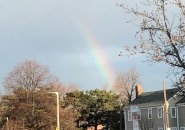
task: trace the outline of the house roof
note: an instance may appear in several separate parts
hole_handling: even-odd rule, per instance
[[[185,103],[185,97],[183,97],[175,104],[184,103]]]
[[[158,91],[148,92],[143,93],[137,98],[136,98],[132,101],[131,101],[130,105],[148,103],[158,102],[162,102],[164,101],[164,97],[163,90]],[[180,89],[176,88],[172,88],[174,89],[168,89],[166,90],[166,94],[167,100],[174,96],[178,91]]]

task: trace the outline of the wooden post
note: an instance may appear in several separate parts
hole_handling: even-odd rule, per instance
[[[166,97],[166,88],[165,83],[163,80],[163,84],[164,98],[164,114],[165,118],[164,116],[165,120],[165,126],[166,128],[164,129],[169,130],[170,129],[169,118],[169,104]]]

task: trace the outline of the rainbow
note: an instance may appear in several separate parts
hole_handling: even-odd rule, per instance
[[[85,24],[83,24],[83,27],[81,24],[81,30],[83,33],[83,37],[85,41],[86,45],[87,43],[88,48],[90,48],[94,61],[97,67],[101,73],[104,78],[104,80],[107,82],[104,84],[108,85],[105,87],[111,87],[112,85],[113,80],[114,76],[114,72],[113,68],[110,63],[109,64],[108,58],[103,48],[97,40],[92,34]]]

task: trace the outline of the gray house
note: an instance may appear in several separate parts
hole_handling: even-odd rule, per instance
[[[140,95],[138,95],[138,90],[136,86],[136,98],[126,107],[124,111],[125,119],[125,130],[185,130],[185,97],[179,95],[182,95],[178,88],[168,89],[166,91],[166,98],[168,106],[167,108],[165,107],[164,98],[164,92],[163,90],[159,91],[148,92],[144,93],[140,93]]]

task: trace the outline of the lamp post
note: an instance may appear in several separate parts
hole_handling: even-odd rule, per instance
[[[59,113],[59,92],[49,92],[47,93],[52,93],[56,94],[57,98],[57,125],[56,130],[60,130],[60,126]]]
[[[6,117],[7,121],[7,125],[6,123],[7,127],[7,130],[9,130],[9,119],[10,118]]]

